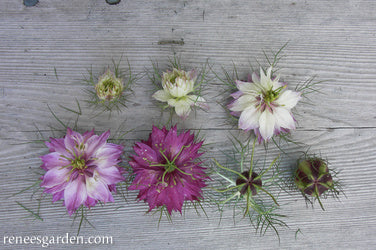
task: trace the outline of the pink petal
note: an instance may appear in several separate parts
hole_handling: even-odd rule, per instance
[[[150,138],[152,142],[152,145],[149,145],[153,148],[157,148],[158,150],[160,146],[158,145],[162,144],[163,145],[165,137],[166,137],[167,131],[164,127],[161,131],[158,127],[154,126],[153,125],[152,132],[150,135]]]
[[[87,192],[85,182],[85,177],[80,175],[76,178],[76,179],[70,182],[65,189],[64,196],[64,202],[69,214],[70,215],[71,215],[86,201],[87,197]]]
[[[107,140],[110,135],[110,131],[107,131],[100,136],[94,135],[87,140],[86,143],[86,148],[85,153],[87,157],[89,157],[93,155],[98,149],[105,145]]]
[[[133,147],[135,152],[138,156],[146,159],[146,161],[153,162],[157,162],[158,160],[157,153],[152,148],[145,144],[140,142],[139,142]],[[156,146],[158,146],[157,144]]]
[[[89,207],[93,207],[97,204],[97,200],[88,196],[85,202],[85,206],[91,208]]]
[[[70,169],[66,168],[61,168],[57,167],[49,170],[44,174],[43,179],[40,185],[41,187],[50,188],[59,185],[68,180]]]
[[[52,202],[55,202],[63,198],[64,196],[64,190],[61,191],[57,193],[53,194],[53,197]]]
[[[97,168],[96,170],[98,173],[103,182],[107,184],[108,185],[115,184],[117,183],[125,180],[125,179],[124,175],[123,177],[119,170],[116,166],[112,166],[105,169]]]
[[[230,96],[234,98],[235,99],[237,99],[244,94],[242,93],[244,92],[238,91],[235,92],[230,95]]]
[[[55,152],[55,151],[61,154],[66,155],[67,152],[65,146],[64,142],[64,138],[56,138],[58,139],[52,138],[50,136],[50,142],[46,141],[45,143],[48,148],[49,148],[50,152]]]
[[[113,197],[108,188],[108,185],[103,182],[101,178],[95,170],[93,177],[87,177],[86,175],[86,185],[87,195],[92,198],[104,202],[108,202],[113,201]]]
[[[47,154],[40,157],[43,163],[44,163],[43,165],[45,170],[49,170],[53,168],[58,167],[66,166],[70,165],[70,162],[66,159],[62,157],[60,153],[56,152],[52,152],[52,153]]]
[[[91,131],[87,131],[82,135],[84,139],[84,141],[88,141],[86,140],[88,139],[95,134],[95,132],[94,127]]]
[[[70,154],[74,154],[77,153],[75,148],[76,142],[73,137],[72,135],[74,132],[69,128],[68,127],[66,136],[64,138],[64,142],[66,150],[68,150]]]

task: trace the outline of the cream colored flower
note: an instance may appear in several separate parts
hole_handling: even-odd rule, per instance
[[[194,70],[188,72],[174,68],[173,71],[164,72],[162,78],[162,85],[163,89],[158,91],[154,93],[152,97],[159,101],[163,102],[167,102],[170,107],[174,107],[177,115],[183,119],[184,119],[190,114],[192,106],[198,106],[202,108],[207,108],[207,105],[205,99],[196,95],[188,94],[195,90],[194,87],[196,79],[196,74]]]

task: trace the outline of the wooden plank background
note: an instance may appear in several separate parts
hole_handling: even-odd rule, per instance
[[[218,215],[212,207],[205,205],[209,218],[197,216],[191,209],[183,217],[175,213],[172,224],[164,219],[157,227],[158,216],[144,215],[148,205],[135,201],[136,192],[130,192],[127,203],[117,196],[117,203],[95,207],[88,216],[95,229],[85,224],[82,229],[82,235],[112,235],[115,243],[110,246],[94,246],[98,248],[131,249],[358,249],[375,249],[376,245],[376,167],[375,140],[376,120],[376,2],[372,0],[334,0],[330,1],[270,0],[243,1],[239,0],[200,0],[122,1],[117,5],[109,5],[103,0],[76,0],[64,1],[42,0],[34,7],[25,7],[20,0],[1,0],[0,5],[0,144],[0,209],[1,235],[63,235],[68,232],[74,235],[78,229],[59,202],[54,205],[46,199],[41,210],[42,222],[27,218],[27,212],[17,205],[16,200],[35,211],[37,204],[27,193],[12,197],[11,195],[26,187],[41,163],[39,156],[46,153],[45,148],[27,142],[37,138],[36,126],[49,136],[49,125],[58,125],[47,108],[47,103],[62,120],[68,121],[73,116],[57,106],[74,107],[76,98],[82,102],[85,98],[81,80],[91,66],[94,72],[99,72],[122,54],[128,58],[134,73],[141,73],[152,68],[151,60],[157,60],[163,68],[169,56],[180,55],[186,68],[199,67],[208,60],[215,72],[221,72],[221,66],[230,70],[233,62],[244,77],[249,71],[249,62],[263,61],[263,51],[277,50],[288,41],[283,58],[279,64],[281,76],[292,87],[312,76],[317,76],[316,80],[328,80],[321,85],[323,94],[311,96],[312,105],[302,103],[296,108],[298,127],[292,136],[295,140],[311,146],[311,152],[320,154],[329,159],[332,167],[340,170],[347,198],[324,200],[326,212],[317,207],[307,207],[299,194],[281,193],[282,213],[288,216],[286,221],[290,228],[281,230],[281,244],[270,231],[264,237],[257,236],[245,219],[234,225],[231,211],[225,211],[220,225]],[[83,105],[84,114],[80,120],[81,129],[116,130],[122,123],[126,130],[135,129],[125,137],[126,152],[130,153],[134,140],[146,139],[153,123],[160,123],[160,113],[151,97],[153,87],[148,77],[144,76],[134,86],[134,94],[129,101],[129,107],[120,114],[114,114],[109,121],[107,114],[92,118],[91,110]],[[218,103],[222,100],[218,95],[221,83],[214,78],[207,86],[204,95],[210,106],[210,112],[200,111],[178,124],[179,128],[201,129],[208,145],[207,157],[225,161],[221,151],[230,150],[229,132],[236,133],[236,129],[226,124],[226,114]],[[304,148],[290,144],[283,147],[293,156]],[[284,156],[280,166],[287,169],[294,161],[293,157]],[[267,161],[272,160],[279,151],[270,144]],[[185,41],[183,45],[159,44],[167,40]],[[262,156],[264,151],[262,146],[257,146],[257,155]],[[92,244],[69,247],[92,248]],[[303,232],[295,237],[295,231],[299,228]],[[2,243],[2,247],[16,247]],[[53,248],[63,248],[67,245],[60,245]]]

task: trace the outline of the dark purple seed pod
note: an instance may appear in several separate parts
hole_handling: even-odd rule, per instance
[[[328,168],[327,163],[325,160],[315,157],[309,158],[298,161],[298,167],[295,173],[295,183],[299,190],[303,192],[304,194],[312,196],[317,198],[321,196],[326,191],[333,188],[333,180]]]
[[[259,175],[254,172],[253,171],[250,177],[249,171],[246,171],[241,174],[246,178],[239,177],[236,181],[236,185],[238,186],[244,184],[246,184],[241,188],[240,192],[242,196],[243,195],[247,193],[249,187],[251,191],[253,196],[256,195],[258,190],[257,187],[262,187],[262,183],[261,178],[257,178],[258,176]]]

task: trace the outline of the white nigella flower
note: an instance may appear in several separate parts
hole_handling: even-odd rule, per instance
[[[275,77],[271,77],[272,67],[267,68],[266,75],[260,67],[260,77],[255,73],[252,74],[252,78],[247,83],[236,79],[236,85],[239,91],[238,91],[230,95],[235,99],[228,106],[232,115],[239,116],[239,120],[238,124],[239,128],[246,131],[253,130],[257,136],[260,143],[264,140],[267,141],[272,138],[273,135],[277,135],[282,132],[287,133],[291,130],[295,129],[295,121],[293,116],[291,110],[301,98],[301,93],[296,91],[286,90],[287,85],[285,83],[279,82],[279,76]]]
[[[173,71],[163,72],[162,81],[162,85],[163,89],[158,91],[154,93],[152,97],[159,101],[163,102],[167,102],[170,107],[174,107],[177,115],[183,119],[187,117],[191,111],[191,106],[198,106],[202,108],[207,108],[204,98],[192,94],[190,95],[188,94],[194,91],[194,86],[197,76],[194,70],[188,72],[174,68]]]

